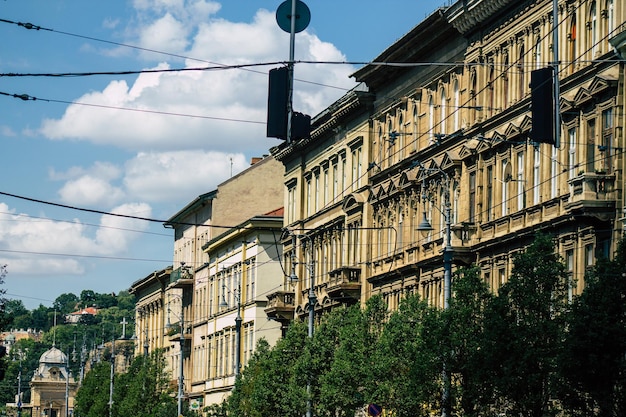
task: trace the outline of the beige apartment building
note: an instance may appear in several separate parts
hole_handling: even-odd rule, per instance
[[[164,350],[172,380],[171,387],[178,387],[182,375],[183,385],[182,389],[184,401],[194,400],[194,405],[205,404],[203,389],[196,389],[205,383],[205,379],[197,380],[193,378],[207,378],[207,373],[197,371],[204,366],[209,367],[194,352],[205,349],[204,337],[195,335],[196,331],[207,333],[205,328],[198,330],[197,324],[208,318],[196,306],[209,304],[208,293],[199,290],[209,281],[208,268],[210,257],[202,248],[215,237],[257,215],[272,212],[282,206],[284,167],[270,155],[260,158],[253,158],[250,167],[218,185],[217,189],[200,195],[167,220],[164,227],[174,229],[173,266],[152,273],[132,284],[130,290],[137,298],[136,308],[135,331],[138,338],[136,354],[148,353],[158,349]],[[210,300],[214,305],[212,311],[217,312],[218,297]],[[284,280],[283,275],[272,274],[271,279]],[[257,280],[266,280],[260,275]]]
[[[285,226],[291,233],[283,238],[285,262],[293,270],[293,310],[298,317],[307,314],[312,299],[316,313],[340,304],[366,301],[373,294],[381,294],[393,310],[407,293],[418,293],[436,307],[445,305],[444,252],[450,259],[452,271],[463,265],[477,264],[494,292],[506,281],[512,266],[512,255],[526,247],[538,230],[553,235],[571,276],[570,296],[582,291],[585,270],[601,256],[611,256],[623,229],[624,66],[612,44],[622,47],[625,15],[624,3],[611,0],[559,0],[555,26],[551,0],[472,0],[456,2],[435,12],[352,76],[362,84],[313,120],[311,138],[287,143],[272,149],[273,156],[285,165]],[[548,67],[553,61],[554,41],[552,29],[558,30],[560,106],[560,147],[530,141],[532,127],[530,78],[533,70]],[[425,224],[433,226],[431,231],[418,231]]]

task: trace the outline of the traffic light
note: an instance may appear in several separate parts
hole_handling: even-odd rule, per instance
[[[289,71],[287,67],[281,67],[269,71],[268,105],[267,116],[267,137],[273,137],[285,140],[288,138],[287,126],[289,97]],[[311,117],[305,114],[292,111],[291,124],[291,139],[294,140],[306,138],[310,136],[310,129]]]
[[[555,145],[555,110],[554,89],[554,69],[551,67],[531,71],[531,106],[532,128],[530,133],[530,137],[533,142],[540,143],[547,143]]]
[[[285,140],[287,137],[287,120],[289,93],[288,67],[281,67],[269,70],[268,112],[267,115],[267,137],[275,137]]]

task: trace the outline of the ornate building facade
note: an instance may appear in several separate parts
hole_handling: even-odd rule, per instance
[[[310,298],[316,302],[316,312],[343,303],[364,302],[373,294],[381,294],[393,310],[407,293],[418,293],[434,306],[445,306],[444,254],[451,256],[452,269],[471,264],[477,265],[494,292],[506,281],[512,266],[512,255],[528,246],[538,230],[552,235],[570,274],[570,296],[582,292],[585,270],[601,256],[610,256],[623,230],[623,148],[624,64],[609,41],[624,31],[624,4],[610,0],[559,0],[556,23],[552,20],[552,1],[470,0],[439,9],[352,76],[362,84],[313,120],[311,139],[285,143],[271,151],[286,166],[286,226],[297,239],[285,237],[285,263],[292,265],[299,282],[293,288],[297,316],[308,312]],[[533,70],[553,66],[554,28],[558,31],[559,66],[560,147],[530,141],[532,127],[530,78]],[[433,226],[430,232],[417,231],[423,223]]]

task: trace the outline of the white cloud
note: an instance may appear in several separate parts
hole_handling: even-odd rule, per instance
[[[218,152],[204,152],[199,150],[157,153],[153,152],[141,152],[133,159],[127,162],[124,183],[127,193],[139,200],[155,202],[174,201],[188,201],[205,192],[215,189],[217,185],[230,177],[231,169],[233,173],[239,172],[249,165],[243,154],[230,154]]]
[[[130,85],[124,80],[111,81],[102,91],[94,91],[79,97],[76,101],[105,107],[70,105],[61,119],[47,119],[42,123],[41,132],[50,139],[88,141],[101,145],[110,145],[134,151],[212,150],[230,153],[245,152],[249,157],[263,153],[279,142],[265,136],[265,126],[267,98],[267,66],[248,68],[151,74],[140,74]],[[146,20],[138,30],[141,46],[152,49],[182,51],[185,55],[210,62],[232,64],[286,61],[288,55],[289,35],[278,28],[273,11],[259,10],[251,23],[234,23],[219,19],[199,21],[185,7],[192,5],[207,14],[215,13],[219,5],[213,2],[155,1],[135,1],[135,6],[143,13],[162,11],[158,19]],[[297,64],[295,78],[312,82],[295,82],[294,105],[295,110],[314,116],[343,94],[344,90],[319,85],[350,88],[354,85],[348,75],[355,69],[342,65]],[[296,60],[342,61],[346,58],[332,45],[305,31],[296,36]],[[211,65],[188,59],[187,68]],[[168,64],[162,63],[151,68],[164,69]],[[129,108],[137,111],[125,111],[117,108]],[[190,118],[171,114],[195,116]]]
[[[0,203],[0,248],[2,248],[0,263],[10,264],[10,272],[23,275],[84,274],[87,268],[86,264],[90,257],[107,256],[123,256],[127,254],[131,244],[141,237],[141,232],[148,228],[148,222],[141,220],[103,215],[98,226],[84,224],[77,220],[71,221],[58,221],[46,218],[37,218],[17,213],[5,203]],[[111,212],[149,218],[152,212],[151,207],[146,204],[130,203],[114,208]]]

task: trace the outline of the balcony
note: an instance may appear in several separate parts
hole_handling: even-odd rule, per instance
[[[287,291],[282,290],[267,295],[268,301],[267,307],[264,310],[268,317],[270,319],[286,323],[293,320],[295,308],[295,293],[292,291]]]
[[[181,266],[171,272],[170,277],[170,281],[169,288],[179,288],[192,287],[194,282],[193,272],[189,271],[189,267]]]
[[[329,297],[334,300],[350,299],[359,300],[361,291],[361,283],[360,279],[361,273],[361,269],[357,267],[344,266],[329,272],[329,279],[326,291]]]
[[[608,220],[614,213],[616,201],[615,178],[615,174],[609,174],[602,172],[584,172],[569,180],[570,190],[569,200],[565,205],[565,209],[571,213],[587,215],[596,217],[602,220]]]

